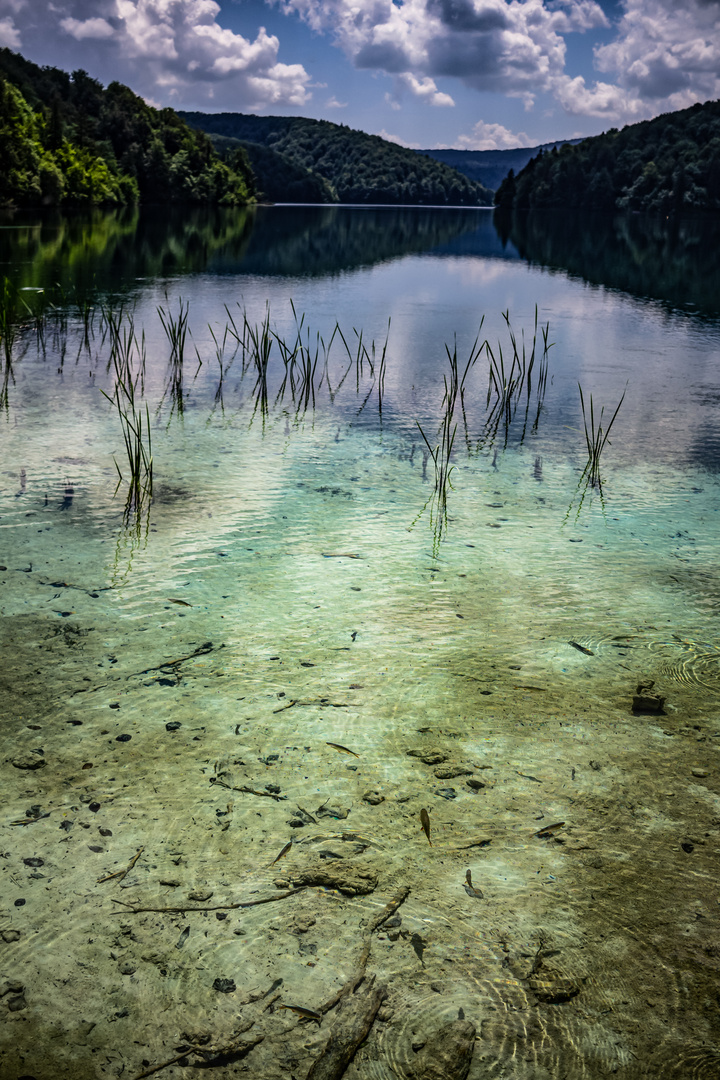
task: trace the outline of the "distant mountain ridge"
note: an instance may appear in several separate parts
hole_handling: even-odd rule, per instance
[[[498,188],[512,168],[516,173],[524,168],[527,163],[541,151],[546,152],[563,145],[580,143],[581,139],[559,140],[531,147],[485,150],[481,151],[449,148],[435,149],[425,149],[416,151],[448,165],[475,181],[493,190]]]
[[[262,146],[288,159],[293,165],[325,180],[333,193],[324,201],[334,198],[341,203],[402,205],[407,204],[446,206],[491,206],[493,194],[491,190],[444,163],[422,155],[377,136],[326,121],[298,117],[260,116],[238,113],[213,113],[187,112],[178,113],[187,123],[211,136]],[[256,150],[250,154],[254,167],[265,168],[269,161],[262,161]],[[274,201],[291,201],[289,197],[283,198],[276,192]]]

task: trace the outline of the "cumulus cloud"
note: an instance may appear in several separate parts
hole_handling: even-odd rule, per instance
[[[416,150],[421,148],[419,143],[414,143],[405,141],[401,137],[387,131],[384,128],[377,133],[380,137],[388,141],[403,147]]]
[[[406,92],[432,104],[449,104],[450,94],[438,89],[435,79],[456,80],[479,91],[496,92],[519,98],[531,109],[538,93],[550,94],[571,114],[604,118],[611,122],[635,120],[720,95],[720,0],[622,0],[622,14],[613,27],[613,40],[595,49],[595,65],[600,77],[597,81],[566,71],[566,35],[612,28],[597,0],[266,0],[288,13],[296,14],[317,31],[329,33],[357,67],[391,75],[395,89],[389,98],[395,107]]]
[[[599,81],[588,87],[583,78],[559,77],[554,90],[564,107],[570,113],[603,117],[614,122],[648,118],[663,112],[684,108],[696,102],[720,97],[720,3],[716,0],[686,0],[679,6],[672,0],[625,0],[625,9],[613,41],[595,49],[595,62],[599,72],[616,76],[614,81]]]
[[[21,46],[21,34],[10,15],[0,19],[0,46],[18,50]]]
[[[78,20],[71,17],[60,19],[60,25],[64,31],[79,41],[86,39],[100,39],[109,37],[113,35],[114,29],[107,20],[100,18],[91,18],[84,20]]]
[[[563,34],[607,26],[607,19],[596,0],[459,0],[275,0],[267,0],[278,4],[287,13],[296,13],[317,31],[329,31],[357,68],[373,69],[401,80],[401,88],[434,105],[450,105],[450,95],[438,90],[434,82],[438,77],[458,79],[477,90],[503,92],[530,99],[538,92],[552,88],[553,80],[563,74],[566,50]]]
[[[218,18],[222,9],[214,0],[31,0],[0,0],[0,40],[47,62],[48,43],[52,41],[52,62],[65,67],[82,66],[106,82],[117,78],[148,98],[177,106],[225,108],[256,111],[268,106],[305,105],[310,97],[310,78],[302,65],[278,62],[280,41],[260,26],[253,41],[220,25]],[[11,10],[14,16],[1,17]]]
[[[532,146],[533,142],[525,132],[514,133],[505,127],[497,123],[487,123],[479,120],[474,126],[471,135],[463,135],[458,138],[458,146],[464,149],[481,151],[482,150],[508,149],[526,146]]]

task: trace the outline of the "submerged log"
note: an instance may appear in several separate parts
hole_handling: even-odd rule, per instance
[[[361,1043],[365,1040],[371,1028],[379,1008],[387,993],[386,985],[374,986],[374,976],[370,976],[354,992],[344,997],[339,1004],[333,1028],[322,1052],[316,1060],[308,1073],[307,1080],[341,1080]]]

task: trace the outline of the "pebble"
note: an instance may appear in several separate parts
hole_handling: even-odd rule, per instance
[[[290,932],[300,934],[305,933],[317,923],[315,917],[308,915],[297,915],[290,927]]]
[[[476,1029],[472,1023],[466,1020],[457,1020],[444,1025],[433,1035],[427,1039],[414,1064],[414,1080],[466,1080],[470,1068],[475,1042]]]
[[[193,901],[202,902],[210,899],[213,895],[213,890],[199,889],[188,893],[188,899]]]
[[[115,741],[122,742],[127,742],[131,740],[132,736],[129,734],[122,734],[117,736]]]
[[[385,797],[376,790],[368,790],[363,794],[362,799],[369,804],[374,806],[380,804],[385,801]]]
[[[35,868],[39,867],[44,865],[44,859],[37,857],[31,857],[23,859],[24,865]]]
[[[168,732],[172,732],[178,730],[182,726],[180,721],[176,721],[166,723],[165,727]]]
[[[709,774],[709,770],[698,767],[691,768],[692,775],[699,778],[706,778]]]
[[[13,929],[3,930],[1,935],[2,939],[7,943],[11,943],[19,940],[21,936],[21,932],[17,930]]]
[[[439,779],[450,779],[465,775],[472,775],[472,769],[457,765],[446,765],[434,770],[435,777]]]
[[[467,786],[472,790],[476,792],[488,786],[483,782],[475,778],[472,778],[466,781]]]
[[[407,756],[416,757],[424,763],[430,765],[438,765],[447,760],[448,755],[439,748],[432,748],[427,750],[413,750],[407,751]]]
[[[12,764],[16,769],[31,770],[36,770],[45,767],[46,762],[43,758],[31,753],[26,753],[11,759]]]
[[[236,989],[236,985],[233,979],[227,978],[216,978],[213,983],[213,989],[221,993],[233,993]]]
[[[446,799],[451,800],[456,798],[456,792],[454,788],[442,788],[438,790],[434,793]]]
[[[122,961],[119,965],[119,970],[121,974],[126,975],[133,975],[137,969],[133,963],[129,961]]]

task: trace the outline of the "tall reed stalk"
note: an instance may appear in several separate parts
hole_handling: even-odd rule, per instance
[[[122,310],[117,312],[105,308],[103,315],[109,331],[111,343],[111,353],[110,364],[114,371],[114,386],[112,394],[101,391],[118,413],[125,446],[128,472],[128,490],[126,502],[126,515],[140,511],[144,504],[152,498],[153,480],[153,466],[151,428],[148,406],[139,402],[138,387],[144,371],[145,352],[144,347],[144,331],[140,344],[135,333],[132,316],[126,316],[129,321],[126,327]],[[135,374],[133,368],[133,357],[139,348],[143,369]],[[116,493],[125,478],[116,458],[114,459],[119,478]]]
[[[433,491],[413,524],[421,517],[426,508],[430,505],[430,522],[433,529],[433,555],[436,556],[448,525],[448,491],[452,490],[451,475],[455,467],[451,461],[457,430],[456,411],[459,405],[464,413],[464,395],[467,376],[484,350],[486,343],[479,344],[484,317],[464,368],[459,364],[456,339],[452,353],[446,343],[445,348],[450,371],[443,375],[444,393],[441,405],[442,415],[438,430],[437,443],[433,446],[419,422],[415,421],[434,465],[434,480]]]
[[[535,416],[531,429],[536,433],[547,385],[548,367],[548,353],[553,344],[549,342],[549,323],[541,327],[542,351],[538,359],[538,310],[536,305],[532,343],[528,349],[523,331],[519,342],[511,323],[508,310],[502,313],[509,336],[510,350],[507,357],[499,340],[495,349],[486,341],[486,350],[489,362],[488,384],[486,406],[490,410],[488,415],[480,442],[485,445],[493,445],[502,424],[504,431],[504,442],[506,446],[511,426],[524,397],[525,403],[520,442],[524,441],[530,419],[530,407],[534,385],[536,399]]]
[[[184,360],[184,354],[189,327],[188,323],[190,306],[189,301],[184,304],[181,296],[179,300],[179,312],[176,318],[172,315],[168,298],[166,292],[165,297],[168,309],[158,306],[157,311],[162,325],[171,347],[171,363],[182,367]]]
[[[586,411],[585,401],[581,385],[578,382],[588,459],[581,477],[581,483],[585,480],[590,487],[598,487],[602,493],[602,482],[600,472],[600,461],[601,455],[609,439],[610,432],[622,405],[627,391],[627,386],[607,426],[603,428],[604,405],[600,410],[597,423],[592,394],[589,398],[589,406]]]

